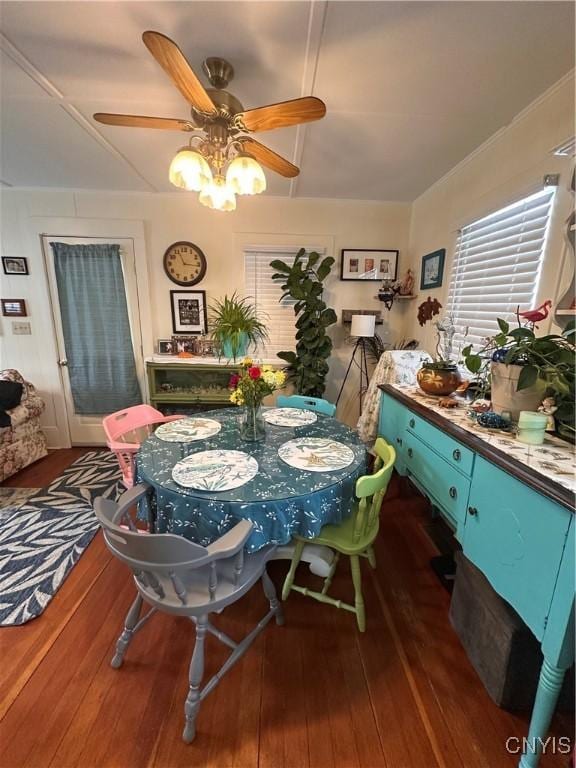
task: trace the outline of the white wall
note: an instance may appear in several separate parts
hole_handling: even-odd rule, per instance
[[[410,204],[277,198],[273,196],[241,199],[235,213],[213,212],[199,205],[194,194],[178,193],[164,195],[96,193],[76,191],[38,190],[31,191],[3,189],[1,193],[1,255],[29,257],[30,277],[2,277],[1,296],[27,299],[32,336],[13,336],[11,321],[1,317],[0,368],[16,367],[39,388],[48,405],[43,421],[53,445],[58,445],[58,399],[59,376],[44,267],[37,231],[37,217],[43,217],[43,230],[48,231],[45,217],[69,219],[71,227],[78,219],[136,221],[144,222],[146,258],[140,269],[149,271],[151,297],[142,302],[143,311],[151,317],[153,339],[170,336],[172,332],[169,291],[178,288],[163,274],[162,257],[167,247],[176,240],[191,240],[204,251],[209,265],[206,276],[198,287],[206,291],[208,300],[244,287],[242,245],[247,244],[298,245],[305,244],[324,245],[337,262],[327,283],[326,301],[340,314],[343,308],[383,308],[375,297],[378,285],[374,283],[340,282],[339,277],[339,256],[341,248],[391,248],[400,250],[400,270],[404,271],[411,208]],[[336,348],[325,396],[335,399],[351,350],[346,341],[346,332],[340,324],[333,331]],[[384,336],[392,341],[402,333],[404,307],[398,305],[389,313],[384,309],[386,325],[380,327]],[[352,382],[343,396],[341,416],[355,423],[355,389]],[[144,351],[147,356],[153,352],[150,344]],[[71,233],[58,231],[47,233],[65,235]]]
[[[405,334],[419,338],[423,347],[433,352],[436,336],[431,323],[420,329],[416,317],[417,306],[429,296],[436,297],[442,304],[446,305],[451,265],[458,228],[542,187],[543,175],[550,173],[560,173],[561,177],[554,208],[544,265],[538,292],[538,303],[547,298],[555,299],[567,289],[573,270],[573,259],[568,260],[563,231],[563,225],[573,205],[573,197],[568,191],[574,160],[554,157],[550,152],[553,148],[574,134],[574,73],[561,81],[427,191],[414,202],[411,222],[408,260],[415,272],[419,287],[422,256],[439,248],[447,248],[443,286],[433,291],[422,291],[406,319]]]

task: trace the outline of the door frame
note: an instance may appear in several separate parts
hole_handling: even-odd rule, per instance
[[[129,239],[133,241],[136,272],[136,284],[138,299],[137,315],[140,325],[144,366],[146,358],[153,354],[154,346],[152,326],[151,298],[147,256],[143,221],[110,219],[48,217],[30,217],[30,248],[39,251],[44,268],[45,298],[50,311],[50,319],[46,326],[50,335],[50,342],[47,346],[47,353],[52,356],[52,363],[47,366],[49,385],[53,395],[56,434],[51,435],[51,444],[55,447],[72,447],[71,439],[68,423],[61,367],[58,364],[58,348],[54,318],[54,309],[51,298],[48,279],[48,268],[43,247],[43,237],[57,238],[64,237],[111,239]],[[147,399],[147,392],[143,390],[143,397]]]

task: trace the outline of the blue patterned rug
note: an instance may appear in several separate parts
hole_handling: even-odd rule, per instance
[[[91,451],[77,460],[60,476],[47,487],[40,489],[0,489],[0,625],[20,625],[42,613],[97,532],[98,526],[92,507],[93,499],[97,496],[117,498],[123,490],[117,458],[109,451]]]

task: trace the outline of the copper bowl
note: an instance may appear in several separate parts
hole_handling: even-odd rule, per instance
[[[451,366],[437,367],[437,364],[424,364],[421,369],[417,372],[417,380],[420,387],[426,394],[437,396],[446,396],[451,394],[458,388],[462,381],[461,376],[456,365]]]

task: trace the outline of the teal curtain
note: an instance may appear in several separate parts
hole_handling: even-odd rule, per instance
[[[56,278],[70,383],[76,413],[87,415],[107,414],[142,402],[131,338],[125,288],[119,246],[115,244],[71,244],[52,242]]]

